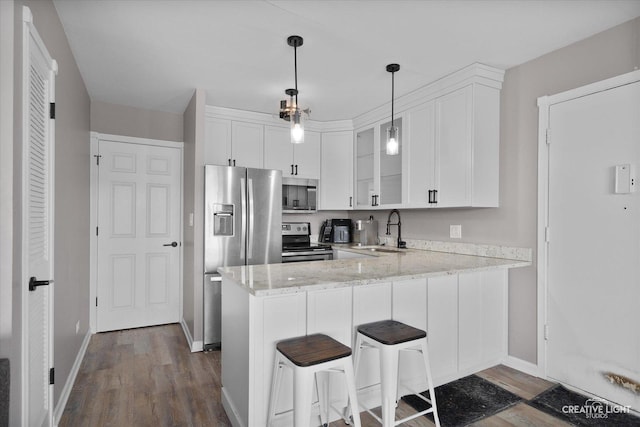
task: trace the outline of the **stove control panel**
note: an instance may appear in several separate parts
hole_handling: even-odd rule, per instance
[[[310,223],[306,222],[298,222],[294,223],[293,222],[289,223],[282,223],[282,235],[310,235]]]

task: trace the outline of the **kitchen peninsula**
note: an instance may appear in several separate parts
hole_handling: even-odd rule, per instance
[[[351,347],[354,341],[354,331],[358,324],[392,318],[428,331],[432,371],[436,386],[500,363],[507,355],[507,311],[508,269],[530,265],[530,260],[520,256],[513,259],[413,249],[400,250],[384,247],[357,249],[347,248],[341,249],[356,257],[329,261],[245,266],[219,268],[222,278],[222,400],[225,409],[234,426],[264,426],[266,421],[274,355],[275,343],[283,339],[314,333],[324,333]],[[358,387],[372,385],[359,396],[360,402],[372,407],[379,405],[378,370],[377,354],[363,354],[362,368],[357,377]],[[400,394],[408,394],[426,389],[419,359],[407,358],[401,362],[400,382],[405,382]],[[285,376],[278,404],[278,412],[292,407],[291,376]],[[331,401],[338,409],[347,405],[342,381],[332,381]]]

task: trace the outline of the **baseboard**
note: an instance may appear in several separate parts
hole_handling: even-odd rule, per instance
[[[231,401],[227,395],[227,390],[222,386],[221,393],[221,402],[226,414],[230,421],[233,427],[244,427],[244,425],[241,421],[238,412]]]
[[[190,348],[191,352],[198,352],[203,351],[204,347],[203,345],[203,341],[194,341],[185,320],[183,318],[180,323],[182,327],[183,331],[184,334]]]
[[[92,331],[88,330],[84,338],[66,382],[61,392],[60,398],[54,409],[53,417],[54,419],[54,426],[58,426],[74,384],[82,362],[90,341],[92,335]]]
[[[511,356],[507,356],[504,360],[502,364],[506,366],[520,371],[533,376],[543,378],[543,377],[539,371],[539,366],[530,362]]]

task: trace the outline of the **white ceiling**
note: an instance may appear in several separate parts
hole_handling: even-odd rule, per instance
[[[278,0],[270,1],[230,0],[171,1],[146,0],[53,0],[91,98],[95,100],[149,109],[182,113],[196,87],[206,90],[207,104],[277,114],[285,89],[293,86],[293,50],[285,41],[289,35],[296,34],[304,37],[304,45],[298,49],[298,75],[301,106],[312,109],[311,119],[322,121],[353,118],[390,100],[390,75],[384,70],[387,63],[398,62],[402,69],[395,75],[397,97],[475,62],[507,69],[639,16],[640,0],[526,0],[364,1]]]

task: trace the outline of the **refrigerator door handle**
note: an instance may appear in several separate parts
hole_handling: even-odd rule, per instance
[[[249,205],[248,214],[248,220],[249,225],[248,234],[248,252],[247,259],[253,258],[254,229],[254,196],[253,179],[249,178],[248,181],[248,188],[249,196],[248,201]]]
[[[240,222],[242,223],[241,228],[240,256],[240,259],[245,260],[245,246],[247,229],[246,222],[244,219]],[[241,183],[240,187],[241,191],[241,209],[243,216],[247,214],[246,203],[246,189],[245,178],[240,178]]]

